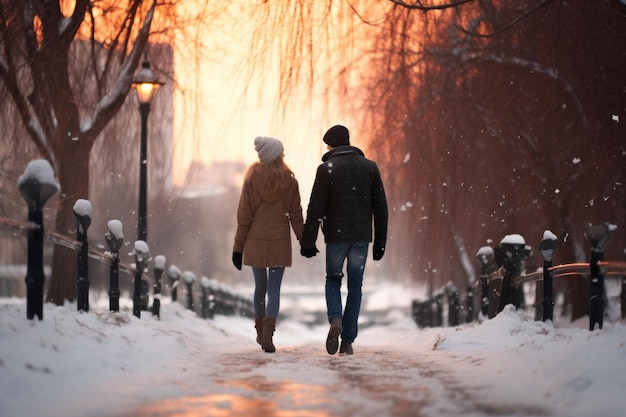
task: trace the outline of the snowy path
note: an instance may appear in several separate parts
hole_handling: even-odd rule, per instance
[[[472,387],[464,386],[454,379],[454,374],[440,362],[450,362],[434,352],[430,355],[418,354],[405,348],[367,346],[359,348],[355,355],[328,355],[321,346],[278,347],[278,353],[270,354],[248,348],[220,354],[217,366],[206,366],[203,370],[207,393],[193,396],[150,403],[124,415],[137,417],[194,416],[262,416],[301,417],[349,416],[372,417],[395,416],[507,416],[511,415],[528,416],[549,415],[549,411],[533,405],[530,398],[527,404],[514,403],[495,405],[486,391],[477,386]]]
[[[586,323],[561,323],[557,326],[532,320],[526,313],[507,308],[492,320],[450,328],[418,329],[410,319],[399,316],[387,324],[361,328],[353,355],[328,355],[324,348],[327,326],[308,327],[298,320],[280,322],[275,335],[276,353],[264,353],[256,343],[252,319],[218,316],[213,320],[203,320],[179,304],[164,304],[160,321],[146,314],[139,320],[126,310],[115,314],[95,307],[90,313],[77,312],[75,304],[62,307],[46,305],[42,322],[27,320],[24,299],[0,301],[0,407],[3,417],[240,417],[543,417],[623,417],[623,388],[626,384],[626,326],[619,322],[607,322],[601,331],[588,332]]]

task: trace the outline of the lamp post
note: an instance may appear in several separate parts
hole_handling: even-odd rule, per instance
[[[147,120],[152,100],[156,91],[162,84],[152,72],[148,61],[144,61],[141,69],[134,78],[132,84],[136,91],[139,104],[139,110],[141,117],[141,136],[140,159],[139,184],[139,201],[138,212],[137,235],[137,240],[147,241]]]

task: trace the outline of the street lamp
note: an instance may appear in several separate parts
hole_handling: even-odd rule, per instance
[[[137,240],[147,241],[147,120],[150,109],[151,102],[156,91],[162,84],[152,72],[148,61],[142,62],[142,68],[136,75],[133,80],[132,85],[136,90],[141,118],[141,141],[140,160],[139,183],[139,201],[137,231]]]

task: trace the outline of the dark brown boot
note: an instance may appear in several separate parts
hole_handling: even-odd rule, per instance
[[[330,323],[330,327],[326,342],[326,348],[328,353],[332,355],[336,353],[338,349],[339,345],[339,341],[338,339],[342,332],[342,319],[335,316]]]
[[[275,352],[275,347],[272,340],[275,327],[276,323],[276,319],[269,317],[263,317],[263,327],[261,343],[262,349],[266,352],[271,353]]]
[[[256,342],[260,345],[262,344],[263,323],[263,321],[264,317],[255,317],[255,327],[257,334]]]
[[[348,343],[342,341],[340,345],[339,352],[341,354],[345,354],[350,355],[354,354],[353,347],[352,349],[352,344]]]

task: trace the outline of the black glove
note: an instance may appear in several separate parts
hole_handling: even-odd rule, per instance
[[[374,245],[373,252],[373,258],[375,261],[379,261],[383,257],[385,250],[384,246]]]
[[[301,255],[307,258],[310,258],[316,256],[317,253],[319,252],[316,247],[310,248],[301,247],[301,252],[300,250]]]
[[[235,267],[239,270],[243,269],[242,268],[242,253],[240,252],[233,252],[232,255],[232,261]]]

